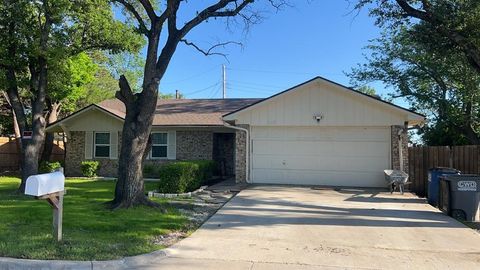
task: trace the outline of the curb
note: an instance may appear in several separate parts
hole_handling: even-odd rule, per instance
[[[4,257],[0,257],[0,268],[7,270],[38,270],[36,269],[66,270],[121,270],[141,267],[154,264],[165,258],[167,256],[166,252],[162,250],[158,250],[150,253],[128,257],[116,260],[98,261],[79,261],[57,260],[41,260],[19,259]]]

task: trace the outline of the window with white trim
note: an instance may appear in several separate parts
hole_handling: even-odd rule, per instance
[[[109,158],[110,156],[110,133],[108,132],[95,132],[94,135],[94,157],[97,158]]]
[[[167,158],[168,148],[168,133],[166,132],[156,132],[151,134],[152,146],[150,155],[152,159],[165,159]]]

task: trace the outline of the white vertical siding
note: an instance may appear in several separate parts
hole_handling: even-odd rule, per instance
[[[403,125],[408,116],[407,112],[403,113],[400,111],[380,103],[372,98],[363,96],[359,94],[335,85],[325,82],[315,81],[265,101],[253,107],[237,113],[235,117],[238,124],[246,124],[264,126],[380,126]],[[316,114],[323,114],[324,118],[319,124],[312,118]]]

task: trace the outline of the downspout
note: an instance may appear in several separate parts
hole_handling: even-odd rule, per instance
[[[245,157],[246,175],[246,179],[245,179],[247,183],[250,183],[250,168],[249,163],[250,159],[249,158],[250,148],[250,144],[249,133],[248,129],[247,129],[229,124],[227,122],[223,121],[223,123],[225,127],[237,130],[244,131],[246,135],[246,153]]]
[[[402,137],[403,129],[401,129],[398,131],[398,135],[399,153],[399,167],[400,171],[403,171],[403,150]]]

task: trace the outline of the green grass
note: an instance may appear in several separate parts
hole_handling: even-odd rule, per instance
[[[59,243],[53,240],[52,233],[52,211],[50,205],[44,200],[36,200],[32,197],[13,194],[19,183],[19,178],[5,177],[0,177],[0,256],[20,258],[41,259],[92,260],[100,260],[113,259],[147,253],[164,247],[155,244],[153,240],[160,235],[176,230],[180,230],[186,228],[188,220],[173,208],[169,207],[166,200],[154,199],[166,207],[166,214],[159,209],[143,207],[137,207],[132,209],[111,211],[107,209],[103,203],[112,199],[114,187],[114,181],[98,181],[71,179],[66,180],[66,187],[67,193],[64,198],[63,241]],[[151,190],[155,188],[156,183],[146,183],[146,190]]]

